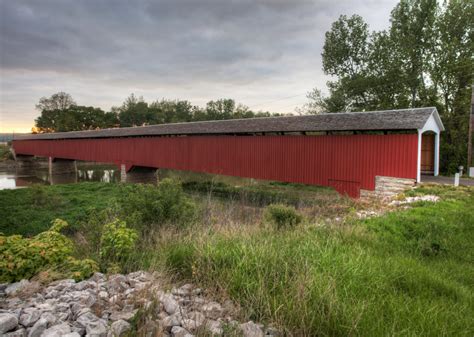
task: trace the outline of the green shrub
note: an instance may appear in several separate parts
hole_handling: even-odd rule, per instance
[[[7,145],[0,145],[0,161],[7,160],[13,160],[13,154],[11,151],[9,146]]]
[[[124,219],[129,225],[145,233],[166,223],[170,223],[178,225],[184,225],[193,221],[196,214],[196,205],[185,195],[179,182],[169,179],[164,179],[157,186],[141,184],[139,185],[125,185],[119,199],[119,208],[120,218]]]
[[[31,238],[24,238],[20,235],[4,236],[0,234],[0,282],[12,282],[27,278],[28,279],[42,271],[50,269],[56,271],[63,277],[69,277],[77,280],[89,277],[93,272],[97,270],[97,266],[95,262],[89,259],[83,260],[77,260],[71,256],[74,247],[72,241],[59,232],[69,225],[61,219],[56,219],[49,230],[41,233]]]
[[[124,221],[116,220],[104,225],[103,228],[100,245],[100,256],[102,265],[107,269],[112,267],[116,271],[118,265],[128,259],[135,248],[135,244],[138,237],[137,232],[133,229],[127,227]]]
[[[49,189],[45,186],[39,184],[35,184],[30,187],[30,192],[31,204],[36,208],[42,208],[47,207],[54,208],[58,208],[63,202],[60,196]]]
[[[298,213],[294,207],[277,204],[275,205],[271,205],[266,208],[264,216],[267,221],[271,223],[279,229],[284,228],[293,227],[298,224],[302,221],[302,216]]]

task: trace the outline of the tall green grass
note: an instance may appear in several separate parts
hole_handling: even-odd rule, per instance
[[[183,277],[224,292],[241,305],[252,319],[276,323],[287,335],[306,336],[472,336],[474,332],[474,263],[473,258],[474,194],[472,190],[467,196],[434,204],[421,204],[410,210],[392,213],[383,217],[355,223],[346,228],[337,229],[308,226],[286,231],[263,230],[257,235],[228,235],[224,234],[194,235],[161,247],[168,267]],[[438,249],[432,250],[432,243],[439,245]]]

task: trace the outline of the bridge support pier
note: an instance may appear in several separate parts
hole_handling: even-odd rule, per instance
[[[15,160],[17,169],[18,168],[28,168],[30,169],[35,168],[38,166],[38,162],[34,156],[30,155],[14,155]]]
[[[120,175],[122,183],[139,183],[156,184],[158,181],[158,169],[154,168],[146,167],[135,166],[127,172],[125,164],[121,164],[120,169]]]
[[[65,159],[55,158],[49,157],[48,164],[49,175],[66,174],[77,173],[77,164],[75,160]]]
[[[77,164],[75,160],[55,158],[49,157],[48,162],[48,172],[50,184],[57,184],[66,183],[77,182]]]

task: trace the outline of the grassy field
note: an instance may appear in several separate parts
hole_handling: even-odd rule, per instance
[[[209,190],[191,194],[198,210],[196,220],[186,226],[161,225],[139,240],[140,248],[122,265],[123,271],[142,269],[158,270],[178,282],[191,281],[205,287],[215,296],[229,297],[242,307],[242,316],[277,326],[287,335],[304,336],[472,336],[474,332],[474,188],[422,187],[408,194],[434,194],[442,197],[439,203],[419,202],[406,209],[400,207],[382,216],[363,220],[356,217],[356,210],[375,206],[343,199],[322,190],[313,191],[311,204],[299,203],[298,211],[305,216],[303,222],[291,229],[277,230],[262,218],[262,207],[248,202],[246,198],[236,198],[231,187],[224,183],[225,194],[215,198]],[[74,225],[88,220],[92,210],[105,209],[127,193],[118,184],[79,184],[0,192],[0,232],[31,234],[47,227],[50,219],[60,216]],[[291,195],[301,187],[284,185],[278,193]],[[80,254],[93,254],[88,249],[79,249]]]
[[[163,240],[160,244],[161,252],[156,259],[165,259],[166,266],[181,276],[225,293],[241,305],[250,318],[275,323],[284,329],[287,334],[314,336],[345,336],[349,335],[370,336],[473,336],[474,329],[474,191],[465,189],[426,188],[418,193],[438,193],[445,199],[437,204],[420,203],[411,209],[393,212],[381,217],[363,221],[351,220],[337,226],[320,223],[307,223],[293,230],[277,231],[264,226],[234,230],[225,229],[208,232],[198,231],[183,237]]]
[[[80,183],[82,184],[46,186],[36,185],[30,188],[26,188],[0,191],[0,231],[7,235],[18,234],[29,236],[37,234],[49,228],[51,221],[57,218],[65,220],[74,226],[74,225],[86,220],[91,213],[97,212],[111,206],[111,205],[120,192],[120,185],[101,183]]]

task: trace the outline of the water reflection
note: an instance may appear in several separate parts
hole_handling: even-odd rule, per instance
[[[117,167],[108,165],[102,165],[80,164],[78,162],[77,169],[78,167],[77,173],[56,174],[49,177],[48,169],[47,167],[35,168],[29,168],[25,167],[21,168],[0,168],[0,189],[12,189],[26,187],[35,184],[43,184],[47,185],[52,184],[64,184],[80,182],[93,182],[91,181],[111,183],[120,182],[120,172]]]

